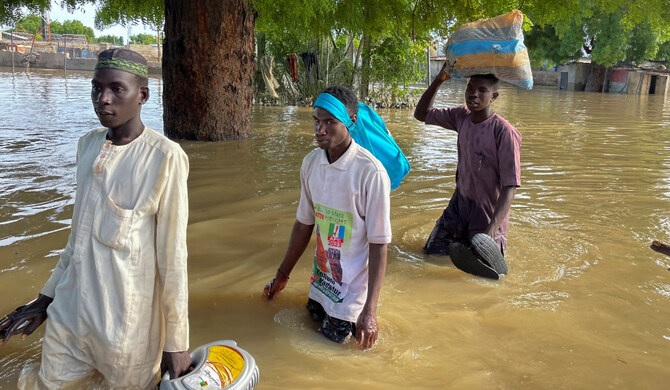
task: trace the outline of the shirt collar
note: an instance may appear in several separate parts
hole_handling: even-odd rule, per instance
[[[328,162],[326,151],[321,149],[320,152],[320,156],[319,165],[329,165],[337,169],[345,171],[349,169],[360,146],[355,142],[352,137],[350,146],[340,158],[332,164]]]

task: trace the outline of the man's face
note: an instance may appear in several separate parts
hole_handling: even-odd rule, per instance
[[[320,148],[327,151],[337,149],[339,146],[345,149],[348,147],[350,140],[350,134],[346,126],[332,115],[331,113],[319,107],[315,107],[313,116],[314,120],[314,130],[317,143]]]
[[[488,109],[498,95],[495,85],[492,81],[484,78],[473,77],[468,82],[465,93],[466,104],[469,110],[475,112],[483,111]]]
[[[148,87],[140,85],[136,76],[130,73],[113,69],[103,68],[95,71],[92,81],[91,97],[94,109],[102,125],[111,129],[116,129],[126,124],[139,115],[141,106],[148,99]]]

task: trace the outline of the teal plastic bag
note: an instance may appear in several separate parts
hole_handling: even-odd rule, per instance
[[[411,169],[410,164],[406,157],[388,130],[383,120],[374,110],[364,103],[360,102],[359,103],[356,125],[350,128],[350,133],[353,139],[360,145],[372,153],[384,166],[389,176],[392,190],[397,188]]]

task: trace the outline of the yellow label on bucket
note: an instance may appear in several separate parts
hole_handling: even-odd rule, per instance
[[[230,385],[239,377],[245,366],[245,361],[243,356],[236,350],[227,346],[219,346],[210,346],[206,364],[210,367],[214,369],[220,378],[220,386],[223,387]]]

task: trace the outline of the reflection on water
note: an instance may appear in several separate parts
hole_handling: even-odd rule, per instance
[[[191,159],[189,247],[191,347],[220,339],[234,339],[254,356],[261,369],[260,389],[299,388],[451,388],[486,389],[584,388],[656,388],[670,378],[667,361],[670,344],[670,259],[648,249],[651,239],[670,242],[670,106],[662,96],[632,96],[563,92],[544,88],[524,92],[504,86],[495,108],[522,132],[522,187],[518,190],[511,217],[508,257],[510,275],[500,282],[481,280],[456,270],[447,257],[424,256],[419,249],[453,191],[456,160],[455,134],[437,127],[418,124],[409,110],[380,111],[413,166],[403,186],[392,193],[393,239],[379,313],[381,340],[373,350],[361,353],[354,345],[333,345],[317,334],[304,309],[310,265],[307,254],[293,273],[289,287],[275,302],[263,302],[258,296],[284,254],[299,197],[298,169],[303,156],[314,147],[310,108],[254,107],[254,138],[222,143],[181,143]],[[4,313],[35,296],[48,276],[67,237],[74,190],[74,156],[77,138],[98,123],[89,103],[90,74],[53,71],[18,73],[0,69],[0,104],[4,114],[0,126],[0,311]],[[39,359],[39,334],[25,341],[14,340],[0,350],[0,388],[13,388],[22,365]],[[150,79],[151,99],[142,111],[147,125],[162,131],[161,79]],[[461,103],[464,83],[452,81],[438,94],[437,104]]]

